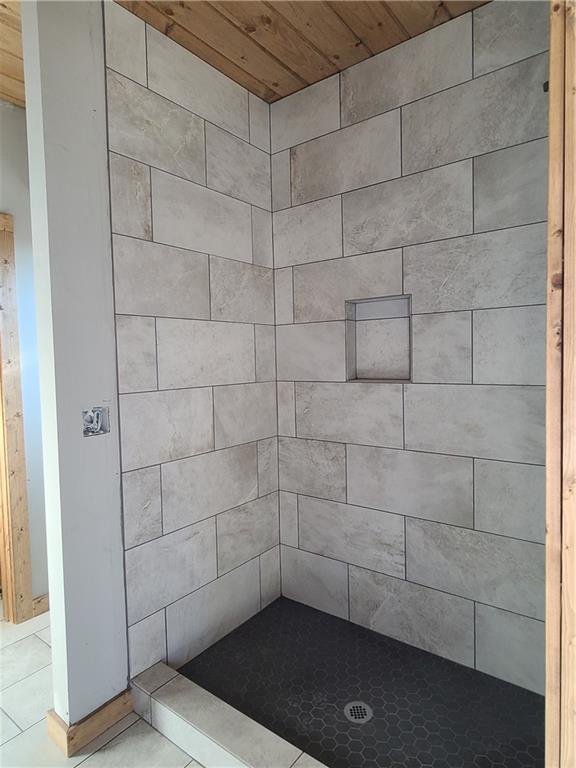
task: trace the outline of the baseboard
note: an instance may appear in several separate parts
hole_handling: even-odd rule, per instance
[[[49,610],[49,598],[48,594],[46,594],[33,599],[32,604],[32,616],[34,617],[46,612]]]
[[[130,690],[126,690],[76,724],[68,725],[58,716],[54,710],[50,710],[47,715],[47,728],[49,736],[68,758],[70,757],[133,710],[132,698]]]

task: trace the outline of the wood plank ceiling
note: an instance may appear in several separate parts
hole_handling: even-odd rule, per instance
[[[24,88],[24,77],[20,14],[20,4],[15,0],[0,0],[0,99],[8,101],[23,107],[25,103]]]
[[[281,1],[243,0],[187,1],[117,0],[120,4],[266,101],[272,102],[385,50],[482,4],[488,0],[390,0],[386,2],[369,0],[321,0]]]
[[[266,2],[262,0],[178,0],[116,0],[120,4],[266,101],[272,102],[385,50],[484,3],[489,0],[388,0],[384,2],[372,0],[283,0]],[[25,105],[23,65],[19,0],[0,0],[0,98],[21,106]]]

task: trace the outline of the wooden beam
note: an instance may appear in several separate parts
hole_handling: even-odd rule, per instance
[[[560,758],[562,768],[573,768],[576,764],[576,0],[568,0],[566,4],[565,23],[564,127],[564,239],[563,360],[562,505],[562,631],[560,741]]]
[[[126,690],[76,724],[68,725],[51,709],[47,714],[47,727],[48,735],[67,757],[71,757],[86,745],[131,712],[133,708],[132,698],[130,690]]]
[[[32,602],[32,610],[33,616],[37,616],[43,614],[49,610],[49,598],[48,594],[47,594],[34,598]]]
[[[31,565],[28,520],[26,474],[18,328],[17,321],[16,284],[13,218],[7,214],[0,214],[0,420],[0,464],[2,468],[0,475],[2,507],[0,522],[1,553],[0,558],[1,576],[6,620],[19,623],[32,617]]]

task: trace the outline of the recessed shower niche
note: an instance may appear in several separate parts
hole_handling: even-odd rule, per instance
[[[411,295],[394,296],[346,301],[346,355],[347,381],[384,381],[407,382],[411,381]]]

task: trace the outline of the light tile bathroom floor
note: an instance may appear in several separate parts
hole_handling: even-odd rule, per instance
[[[0,600],[0,767],[5,768],[73,768],[81,764],[94,768],[202,768],[194,760],[133,713],[123,719],[71,758],[66,758],[47,736],[45,718],[47,710],[52,707],[52,674],[50,639],[50,621],[49,612],[18,625],[9,624],[2,619]]]

